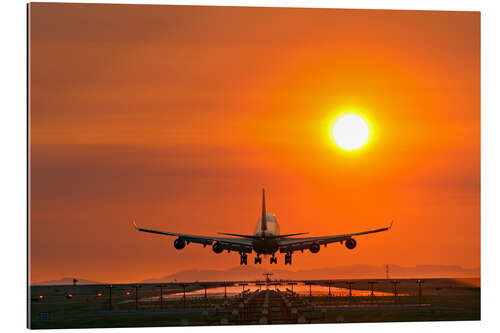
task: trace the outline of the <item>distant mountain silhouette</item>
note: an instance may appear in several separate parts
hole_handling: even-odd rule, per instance
[[[235,281],[250,280],[265,280],[264,273],[268,272],[273,273],[270,279],[299,279],[303,280],[308,279],[365,279],[369,278],[378,279],[385,278],[385,265],[380,266],[364,265],[351,265],[349,266],[340,266],[327,268],[292,271],[294,270],[276,269],[269,270],[256,266],[238,266],[225,270],[200,270],[196,269],[180,271],[160,278],[152,278],[141,281],[143,283],[180,282],[213,281],[218,281],[231,280]],[[457,265],[425,265],[409,266],[389,265],[389,272],[390,278],[457,278],[480,277],[480,268],[467,269]],[[34,286],[49,285],[73,285],[73,277],[65,277],[57,280],[44,281],[30,283]],[[105,283],[78,278],[77,285],[103,284]]]
[[[271,279],[331,279],[348,278],[352,279],[377,278],[385,278],[385,265],[381,266],[361,265],[351,265],[326,268],[294,271],[281,269],[269,270],[254,266],[239,266],[226,270],[188,270],[182,271],[159,278],[153,278],[142,281],[144,283],[154,283],[180,281],[185,282],[203,281],[240,280],[265,280],[263,273],[269,272],[273,274]],[[480,268],[468,269],[455,265],[424,265],[410,266],[406,267],[397,265],[389,265],[389,274],[390,278],[447,278],[470,277],[480,277]]]
[[[73,277],[65,277],[58,280],[53,280],[37,282],[32,283],[31,285],[73,285]],[[98,282],[84,279],[77,278],[77,285],[82,285],[99,284],[103,284],[102,282]]]

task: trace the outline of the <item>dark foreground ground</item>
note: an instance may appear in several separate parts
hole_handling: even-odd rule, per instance
[[[304,323],[344,323],[377,322],[480,320],[480,294],[479,279],[424,279],[420,297],[417,279],[400,279],[395,284],[393,280],[351,280],[352,296],[348,292],[349,281],[333,281],[333,286],[342,287],[329,293],[326,281],[311,281],[311,287],[303,285],[304,281],[297,281],[296,290],[300,290],[299,295],[291,293],[289,280],[257,286],[247,281],[248,285],[240,286],[239,282],[217,282],[202,284],[166,284],[162,286],[164,298],[160,301],[160,287],[156,284],[144,284],[137,289],[132,285],[113,285],[110,303],[110,286],[102,285],[74,286],[31,286],[30,290],[28,326],[34,329],[65,328],[138,327],[156,326],[281,324]],[[237,294],[212,293],[211,289],[220,291],[225,283],[229,289],[246,290]],[[203,290],[194,297],[188,293],[194,290]],[[373,288],[375,296],[370,296],[371,282],[375,282]],[[184,287],[189,296],[183,298]],[[394,284],[398,295],[394,297]],[[386,292],[381,296],[377,296],[377,292]],[[369,291],[362,294],[358,290]]]

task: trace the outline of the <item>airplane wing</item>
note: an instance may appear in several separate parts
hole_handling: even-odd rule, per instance
[[[338,242],[342,242],[351,238],[354,236],[358,236],[367,234],[380,232],[389,230],[392,226],[392,221],[391,224],[387,227],[354,233],[344,234],[340,235],[324,236],[317,237],[299,238],[290,238],[280,239],[278,242],[280,249],[280,253],[291,252],[300,250],[309,249],[312,243],[316,243],[320,245],[325,245],[331,243]]]
[[[194,235],[185,234],[168,232],[156,230],[142,228],[138,227],[134,221],[133,223],[136,230],[143,232],[158,234],[169,236],[174,236],[180,238],[188,243],[196,243],[205,245],[211,245],[217,242],[221,245],[224,250],[243,252],[248,253],[252,253],[252,239],[239,238],[227,237],[217,237]]]

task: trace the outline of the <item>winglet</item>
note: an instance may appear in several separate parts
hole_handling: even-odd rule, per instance
[[[135,221],[136,220],[133,220],[133,224],[135,229],[139,230],[139,229]]]
[[[392,219],[391,222],[388,228],[389,229],[391,229],[394,221]]]

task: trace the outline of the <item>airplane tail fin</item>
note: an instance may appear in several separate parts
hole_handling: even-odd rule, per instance
[[[262,231],[266,231],[267,229],[267,216],[265,202],[265,190],[263,187],[262,192],[262,208],[261,225],[261,229]]]

